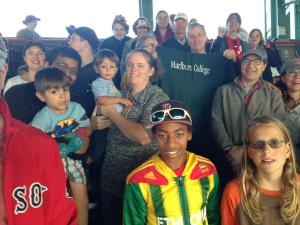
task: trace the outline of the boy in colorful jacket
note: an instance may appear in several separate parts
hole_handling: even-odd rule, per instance
[[[192,137],[192,120],[186,106],[181,102],[173,100],[169,100],[161,103],[155,106],[152,111],[150,119],[152,126],[152,131],[158,147],[158,153],[136,169],[128,176],[124,195],[123,216],[123,221],[124,225],[142,225],[146,224],[151,225],[175,224],[186,225],[220,225],[219,180],[216,169],[211,161],[203,157],[194,154],[186,150],[187,144]]]

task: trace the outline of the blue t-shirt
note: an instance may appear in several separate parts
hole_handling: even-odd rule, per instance
[[[92,91],[94,95],[95,99],[96,98],[100,96],[109,96],[113,97],[118,96],[116,97],[121,97],[121,93],[120,92],[115,86],[112,80],[106,80],[100,77],[98,78],[92,82]],[[116,108],[117,112],[121,113],[123,108],[124,107],[120,104],[117,104]]]
[[[63,114],[57,114],[52,111],[47,105],[41,110],[37,113],[30,124],[46,133],[55,132],[59,132],[58,136],[63,136],[74,131],[79,128],[88,127],[90,122],[83,107],[79,104],[74,102],[70,102],[68,106],[67,111]]]

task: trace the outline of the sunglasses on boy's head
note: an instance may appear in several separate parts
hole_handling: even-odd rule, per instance
[[[156,124],[154,123],[159,123],[165,120],[166,115],[168,115],[171,119],[176,120],[182,120],[188,118],[188,122],[192,124],[192,120],[190,115],[189,114],[185,109],[179,108],[170,108],[172,109],[159,110],[151,114],[150,119],[151,123]]]
[[[277,139],[271,139],[267,141],[258,140],[250,143],[247,143],[247,147],[248,145],[249,147],[254,149],[261,150],[265,148],[266,144],[268,144],[272,149],[276,149],[282,147],[282,143],[286,143],[286,141],[284,141]]]

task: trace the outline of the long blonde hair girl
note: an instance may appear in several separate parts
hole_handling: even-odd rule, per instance
[[[285,142],[290,145],[291,153],[290,157],[286,159],[286,162],[283,169],[282,180],[282,191],[280,212],[281,216],[286,224],[294,224],[294,221],[299,212],[299,188],[296,167],[295,153],[289,133],[287,129],[283,124],[283,123],[276,119],[271,117],[261,117],[256,119],[249,124],[247,128],[245,140],[247,149],[247,144],[250,132],[255,128],[264,125],[274,125],[280,129],[284,137]],[[241,201],[243,209],[250,218],[255,224],[261,224],[263,221],[263,212],[264,210],[260,202],[260,195],[259,178],[257,173],[257,169],[255,165],[248,155],[248,150],[245,150],[243,157],[243,169],[241,175]]]

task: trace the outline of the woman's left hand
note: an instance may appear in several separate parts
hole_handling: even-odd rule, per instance
[[[112,123],[106,116],[102,115],[98,115],[98,117],[96,114],[97,110],[96,106],[94,110],[94,111],[91,117],[91,121],[92,129],[95,130],[100,130],[110,127]]]
[[[117,112],[116,111],[116,106],[114,105],[109,105],[105,106],[97,106],[98,109],[101,113],[102,114],[108,117],[109,119],[109,114]]]

